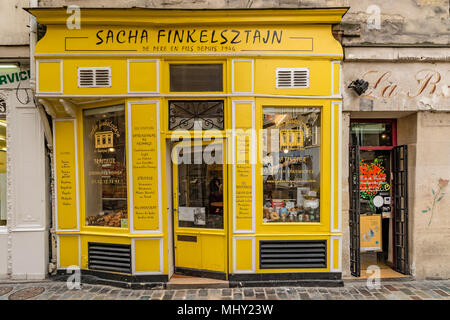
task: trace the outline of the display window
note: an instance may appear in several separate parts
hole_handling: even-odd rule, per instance
[[[124,105],[83,110],[84,164],[86,225],[93,226],[128,228],[127,197],[126,140],[126,126]]]
[[[360,146],[360,206],[362,214],[383,214],[384,217],[390,217],[391,211],[391,201],[392,195],[390,175],[391,171],[391,151],[395,144],[395,122],[388,119],[381,121],[369,119],[363,120],[354,120],[351,124],[351,142]]]
[[[223,187],[224,183],[222,144],[209,144],[187,153],[187,157],[180,152],[180,156],[188,160],[187,163],[181,163],[177,164],[178,187],[178,226],[181,228],[197,228],[220,229],[224,229],[224,192]],[[201,161],[201,163],[196,163],[195,159],[202,159],[204,154],[211,154],[213,161]]]
[[[390,165],[390,151],[380,150],[369,151],[363,150],[360,155],[360,201],[361,213],[376,213],[391,212],[391,187],[390,174],[391,170]]]
[[[275,108],[263,108],[263,223],[275,223],[284,222],[289,223],[302,222],[320,222],[320,152],[321,116],[319,108],[308,108],[279,107]]]
[[[223,92],[223,64],[171,64],[169,68],[170,80],[170,92]]]
[[[352,123],[351,128],[351,139],[352,145],[369,146],[393,146],[393,126],[391,122],[358,122],[356,123]]]

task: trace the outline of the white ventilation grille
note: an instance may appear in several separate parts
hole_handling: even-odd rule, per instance
[[[276,68],[276,88],[309,88],[309,68]]]
[[[111,67],[79,67],[78,70],[78,87],[111,87]]]

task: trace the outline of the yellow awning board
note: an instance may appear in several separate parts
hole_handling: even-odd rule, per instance
[[[323,55],[342,54],[342,48],[332,35],[331,25],[339,23],[347,8],[296,9],[284,10],[277,9],[265,10],[180,10],[130,9],[81,9],[81,29],[68,29],[66,23],[69,16],[64,8],[38,8],[28,10],[31,14],[35,15],[39,23],[47,25],[47,34],[37,43],[36,54],[79,53],[106,53],[124,54],[149,53],[163,55],[167,53],[185,54],[200,53],[213,55],[219,53],[250,55],[257,53],[272,54],[319,54]]]

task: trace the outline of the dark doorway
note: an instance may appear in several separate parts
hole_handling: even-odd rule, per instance
[[[349,174],[350,196],[350,262],[352,275],[357,277],[364,276],[365,271],[372,265],[377,265],[381,270],[386,269],[385,274],[395,275],[394,270],[403,274],[409,274],[408,247],[408,238],[407,163],[407,146],[396,146],[396,120],[355,119],[351,121],[350,130],[350,170]]]

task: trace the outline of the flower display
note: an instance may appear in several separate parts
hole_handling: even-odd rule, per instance
[[[382,186],[386,183],[386,175],[384,166],[382,164],[382,160],[376,157],[370,164],[363,160],[360,161],[360,194],[362,199],[369,200],[369,206],[375,210],[375,206],[373,204],[373,199],[377,193],[381,190]]]

